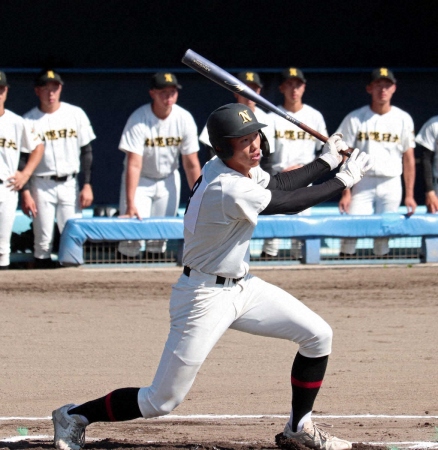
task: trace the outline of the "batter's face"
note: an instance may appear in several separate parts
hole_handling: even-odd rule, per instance
[[[291,78],[286,80],[281,84],[279,88],[280,92],[284,95],[286,103],[290,103],[294,104],[298,102],[299,103],[301,102],[303,94],[304,94],[306,85],[304,82],[297,78]]]
[[[62,90],[62,85],[59,83],[50,81],[43,86],[39,86],[35,87],[35,92],[38,97],[40,101],[40,106],[43,111],[52,111],[57,109],[60,105],[60,98]]]
[[[247,135],[236,138],[231,138],[230,141],[234,152],[232,157],[225,162],[227,166],[246,176],[248,176],[250,169],[259,165],[261,158],[260,142],[261,143],[259,132],[257,131]]]
[[[387,79],[381,79],[374,81],[368,85],[366,90],[370,94],[372,98],[372,102],[378,104],[382,104],[389,103],[392,97],[396,90],[396,84]]]
[[[155,106],[160,109],[166,109],[170,108],[177,102],[178,96],[178,89],[175,87],[167,87],[162,89],[151,89],[149,92]]]
[[[237,102],[238,103],[248,106],[253,112],[257,103],[253,101],[242,96],[237,93],[234,94]],[[247,83],[248,87],[249,87],[258,94],[260,94],[261,90],[259,86],[254,83]]]

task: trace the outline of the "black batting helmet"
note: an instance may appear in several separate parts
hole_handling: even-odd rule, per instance
[[[240,137],[259,131],[261,139],[261,148],[263,156],[268,156],[270,152],[269,144],[261,128],[268,126],[260,123],[251,109],[245,105],[237,103],[233,103],[222,106],[211,113],[207,121],[207,128],[210,142],[216,155],[223,161],[230,159],[233,155],[233,149],[229,141],[230,138]]]

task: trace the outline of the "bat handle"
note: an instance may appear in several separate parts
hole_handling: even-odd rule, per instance
[[[349,158],[351,155],[354,149],[350,148],[346,149],[348,150],[340,150],[339,152],[340,154]]]

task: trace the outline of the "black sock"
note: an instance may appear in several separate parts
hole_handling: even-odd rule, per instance
[[[305,415],[312,411],[314,402],[319,391],[326,369],[328,361],[328,356],[313,358],[304,357],[298,352],[293,363],[291,374],[292,394],[292,431],[296,432],[298,424]]]
[[[69,415],[76,414],[86,417],[89,423],[98,422],[110,422],[131,420],[137,418],[142,417],[138,404],[138,393],[140,388],[123,388],[114,391],[101,398],[87,402],[69,410]]]

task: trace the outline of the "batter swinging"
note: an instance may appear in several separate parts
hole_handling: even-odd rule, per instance
[[[311,420],[312,407],[322,382],[331,348],[332,330],[324,320],[287,292],[254,276],[249,273],[249,243],[259,214],[296,213],[336,195],[359,181],[369,167],[368,156],[356,150],[334,178],[314,187],[308,185],[340,164],[342,158],[338,152],[347,147],[339,135],[332,135],[326,144],[328,153],[300,169],[271,176],[259,167],[262,154],[268,151],[262,130],[264,126],[247,106],[236,103],[223,106],[212,113],[207,122],[209,137],[217,156],[212,158],[203,168],[201,176],[195,184],[187,207],[184,222],[185,249],[183,258],[184,270],[173,289],[170,301],[170,330],[156,375],[150,387],[118,389],[105,396],[78,406],[72,404],[63,406],[53,412],[56,448],[78,450],[84,445],[85,427],[91,423],[101,421],[123,421],[140,417],[149,418],[166,415],[181,403],[189,391],[202,364],[213,347],[228,328],[252,334],[289,340],[299,345],[299,350],[294,360],[291,375],[293,395],[291,416],[284,430],[284,435],[316,449],[338,450],[351,449],[351,443],[333,436],[319,429]]]

